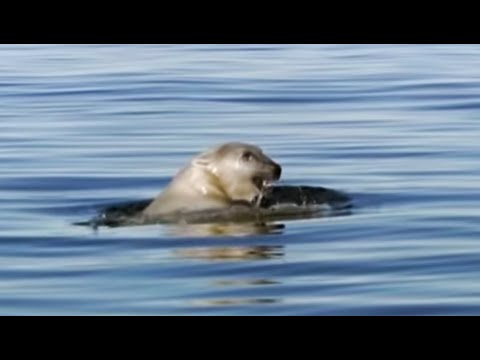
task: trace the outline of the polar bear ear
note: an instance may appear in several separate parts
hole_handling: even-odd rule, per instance
[[[198,156],[192,160],[192,164],[195,166],[203,168],[211,168],[212,165],[214,161],[214,156],[215,158],[214,152],[208,152]]]

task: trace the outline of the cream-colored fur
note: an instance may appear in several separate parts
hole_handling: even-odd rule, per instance
[[[168,214],[202,210],[207,209],[219,209],[226,208],[234,204],[251,204],[255,198],[261,196],[265,182],[272,182],[280,178],[281,167],[264,154],[261,149],[256,146],[242,143],[227,143],[207,151],[192,159],[190,163],[178,173],[160,195],[145,209],[143,214],[148,217],[153,217]]]

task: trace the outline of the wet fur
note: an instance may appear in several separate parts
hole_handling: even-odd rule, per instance
[[[254,206],[260,203],[254,199],[261,199],[263,190],[262,185],[262,180],[275,181],[280,177],[281,167],[263,153],[261,149],[252,145],[241,143],[227,143],[203,153],[196,157],[176,175],[164,191],[144,210],[143,214],[148,217],[152,217],[181,212],[196,211],[206,209],[218,209],[227,208],[233,205]],[[245,154],[251,154],[250,160],[246,160]]]

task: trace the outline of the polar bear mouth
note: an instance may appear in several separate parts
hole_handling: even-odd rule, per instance
[[[268,179],[260,177],[254,177],[252,180],[257,189],[261,191],[266,188],[273,186],[273,185],[277,179]]]

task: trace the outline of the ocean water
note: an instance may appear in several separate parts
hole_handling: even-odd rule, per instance
[[[480,314],[480,45],[201,45],[0,45],[0,315],[451,315]],[[349,215],[281,221],[272,225],[275,231],[256,231],[253,226],[205,226],[196,228],[156,225],[92,229],[71,224],[93,217],[103,206],[154,197],[192,156],[213,145],[228,141],[247,141],[258,145],[284,168],[280,184],[322,186],[344,191],[352,196],[355,206]]]

